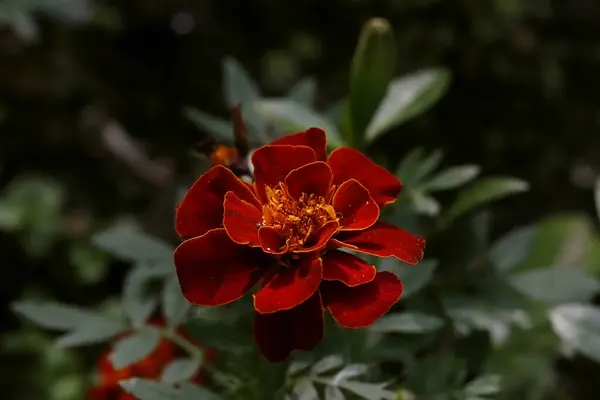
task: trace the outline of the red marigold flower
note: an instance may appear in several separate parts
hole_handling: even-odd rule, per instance
[[[216,165],[194,183],[177,209],[176,230],[185,241],[175,250],[174,259],[183,294],[188,301],[196,305],[215,306],[230,303],[244,296],[260,281],[260,288],[254,296],[255,318],[255,339],[264,357],[273,362],[284,360],[294,350],[311,350],[323,339],[323,310],[327,309],[338,323],[351,329],[371,325],[398,301],[402,292],[402,283],[393,273],[376,271],[374,266],[357,257],[338,249],[343,248],[382,257],[394,257],[413,265],[422,259],[426,241],[399,228],[378,220],[381,207],[396,200],[402,185],[395,176],[355,149],[339,148],[326,157],[326,134],[320,129],[312,128],[304,132],[286,136],[256,150],[252,156],[255,180],[253,185],[240,180],[230,170]]]
[[[119,381],[135,377],[150,379],[158,379],[166,365],[177,357],[179,353],[175,345],[171,342],[163,338],[153,352],[140,361],[120,369],[115,369],[112,364],[109,358],[113,348],[108,349],[101,355],[97,366],[99,377],[98,384],[89,391],[87,397],[88,400],[136,400],[135,397],[125,392],[119,385]],[[193,382],[200,384],[204,383],[204,375],[199,371],[192,379]],[[213,361],[216,355],[214,349],[207,349],[205,355],[207,361]],[[163,326],[162,321],[150,323],[159,326]],[[129,335],[128,333],[120,336],[121,338]]]

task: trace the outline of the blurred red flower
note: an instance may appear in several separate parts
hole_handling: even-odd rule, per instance
[[[327,157],[325,132],[315,127],[303,132],[286,136],[256,150],[252,155],[255,181],[253,185],[243,182],[224,166],[214,166],[194,183],[177,209],[176,230],[185,241],[175,250],[174,259],[182,291],[187,300],[195,305],[214,306],[230,303],[242,297],[261,281],[260,289],[254,296],[255,318],[254,337],[263,355],[272,362],[284,360],[294,350],[312,350],[322,339],[324,323],[322,309],[327,308],[338,323],[351,329],[371,325],[398,301],[402,292],[402,283],[393,273],[385,272],[377,273],[374,266],[357,257],[338,249],[342,248],[382,257],[394,257],[411,264],[417,264],[423,257],[424,240],[390,224],[378,221],[380,208],[395,201],[401,189],[401,182],[392,174],[355,149],[341,148],[334,151]]]
[[[171,342],[163,338],[153,352],[142,360],[136,363],[120,369],[115,369],[112,364],[109,358],[112,351],[112,346],[103,353],[98,362],[97,367],[99,378],[98,382],[88,393],[87,400],[136,400],[135,397],[125,392],[119,385],[119,381],[135,377],[155,380],[160,377],[164,367],[176,358],[180,354],[176,346]],[[206,361],[210,362],[214,360],[216,354],[213,349],[207,349],[205,353]],[[205,379],[200,370],[191,380],[198,384],[203,384]],[[162,326],[163,322],[154,322],[155,325]],[[128,336],[128,333],[119,337],[122,338]]]

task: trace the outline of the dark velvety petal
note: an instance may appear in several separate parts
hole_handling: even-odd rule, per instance
[[[284,253],[288,250],[287,246],[277,230],[273,228],[268,226],[264,226],[259,229],[258,234],[261,246],[263,251],[267,253],[275,255],[279,255]]]
[[[97,386],[90,389],[87,394],[86,400],[128,400],[130,399],[135,400],[135,398],[131,395],[126,394],[122,388],[117,384],[113,385],[109,385]]]
[[[348,286],[355,286],[364,284],[373,280],[376,274],[376,270],[374,266],[369,264],[360,258],[345,252],[337,250],[330,250],[322,257],[323,265],[323,280],[341,281]]]
[[[300,260],[298,265],[293,265],[290,267],[281,267],[270,277],[265,277],[265,282],[262,288],[254,296],[254,306],[257,312],[264,314],[290,309],[295,307],[302,303],[312,296],[317,290],[322,279],[323,268],[321,258],[306,258]]]
[[[321,128],[309,128],[308,130],[294,134],[290,134],[285,136],[270,143],[272,145],[300,145],[307,146],[313,149],[316,155],[318,161],[326,161],[326,134]]]
[[[263,204],[266,200],[264,185],[275,187],[278,183],[284,181],[286,176],[293,170],[302,166],[316,161],[316,157],[315,153],[310,147],[304,146],[280,145],[266,145],[253,152],[251,159],[254,167],[255,185],[256,191]]]
[[[254,326],[254,338],[263,356],[271,362],[280,362],[286,359],[293,350],[302,350],[309,351],[314,349],[322,339],[324,327],[323,309],[320,295],[318,290],[312,297],[300,305],[289,310],[268,314],[255,313]]]
[[[307,241],[304,245],[304,247],[294,250],[295,253],[307,253],[315,251],[325,246],[338,231],[339,229],[339,223],[336,221],[329,221],[324,225],[311,237]]]
[[[228,192],[225,196],[223,225],[231,239],[238,244],[249,245],[255,247],[261,246],[258,234],[258,229],[262,220],[262,213],[253,205],[240,199],[232,192]]]
[[[229,303],[240,298],[245,294],[263,277],[270,267],[270,261],[260,249],[240,245],[231,241],[224,229],[217,229],[208,232],[204,236],[193,238],[183,242],[174,252],[174,261],[177,273],[184,297],[192,304],[204,306],[215,306]]]
[[[341,232],[331,242],[341,247],[345,247],[353,250],[381,257],[395,257],[409,264],[417,264],[423,257],[423,252],[426,244],[424,239],[385,222],[378,222],[366,230],[362,231]]]
[[[369,192],[371,197],[380,207],[393,202],[397,199],[402,186],[400,180],[384,168],[376,164],[366,156],[357,150],[350,148],[340,148],[335,150],[331,153],[327,162],[332,169],[334,175],[334,179],[333,183],[338,186],[350,179],[355,179],[361,183]]]
[[[391,272],[379,272],[371,282],[353,287],[349,287],[339,282],[331,281],[324,281],[321,287],[325,307],[329,309],[333,318],[340,324],[348,328],[359,328],[371,325],[380,317],[389,311],[392,306],[399,300],[403,289],[402,282]]]
[[[341,229],[350,231],[359,230],[363,230],[373,225],[379,217],[379,207],[371,197],[368,190],[356,180],[352,179],[343,183],[337,190],[334,195],[332,203],[336,213],[340,213],[342,217],[340,221]]]
[[[260,204],[253,191],[248,185],[237,177],[229,170],[222,166],[215,166],[199,178],[191,187],[178,207],[176,215],[176,231],[181,237],[186,238],[200,236],[213,229],[221,227],[223,216],[223,205],[225,194],[231,190],[239,198],[260,209]]]
[[[289,193],[293,198],[298,199],[302,193],[311,194],[326,197],[330,189],[333,177],[331,169],[327,163],[320,161],[305,165],[290,172],[287,176],[285,180]]]

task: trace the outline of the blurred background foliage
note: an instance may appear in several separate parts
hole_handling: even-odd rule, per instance
[[[294,86],[308,76],[317,84],[312,106],[327,112],[349,92],[350,66],[362,25],[369,17],[385,16],[395,28],[397,63],[394,77],[442,66],[453,74],[447,94],[432,108],[373,141],[368,148],[392,168],[402,160],[397,174],[406,180],[416,176],[405,171],[411,156],[422,161],[440,148],[445,155],[436,162],[444,168],[453,165],[479,166],[474,174],[516,176],[530,183],[529,193],[494,204],[490,211],[457,221],[456,233],[434,245],[432,252],[441,260],[461,247],[497,244],[517,227],[533,227],[537,234],[519,264],[507,266],[522,279],[514,288],[541,285],[540,297],[548,291],[539,277],[523,275],[541,266],[578,267],[587,274],[600,279],[600,248],[592,189],[599,170],[598,67],[600,60],[600,3],[584,0],[356,0],[348,1],[202,0],[134,0],[125,2],[104,0],[1,0],[0,9],[0,245],[3,250],[5,275],[0,292],[5,303],[24,297],[50,298],[67,303],[112,308],[111,298],[120,294],[127,257],[109,257],[90,241],[91,234],[106,227],[117,214],[135,214],[146,231],[174,245],[178,242],[172,230],[174,197],[202,168],[190,149],[207,135],[192,122],[193,109],[227,120],[230,101],[222,85],[228,70],[241,64],[259,84],[263,97],[281,97],[313,90]],[[90,347],[72,353],[54,348],[46,336],[20,321],[6,309],[2,315],[2,370],[12,371],[0,380],[0,389],[11,399],[81,399],[98,350]],[[535,335],[517,319],[510,340],[487,362],[485,370],[501,373],[516,371],[506,383],[508,398],[527,386],[528,398],[587,399],[594,395],[600,367],[585,356],[563,357],[557,339],[546,325]],[[431,182],[421,175],[401,200],[423,215],[436,214],[436,202],[449,205],[454,195],[442,192],[431,201]],[[428,392],[420,378],[441,362],[432,355],[406,376],[408,388],[419,393]],[[448,367],[437,378],[442,386],[464,378],[451,355],[438,354]],[[474,333],[455,342],[476,352],[489,346],[489,339]],[[494,321],[515,318],[498,312],[491,321],[477,321],[494,338]],[[459,299],[448,299],[457,314],[473,319]],[[518,242],[506,241],[500,253],[519,253]],[[490,305],[498,304],[490,289]]]

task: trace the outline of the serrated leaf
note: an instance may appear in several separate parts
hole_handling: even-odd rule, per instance
[[[92,241],[94,245],[108,252],[125,260],[139,263],[158,261],[172,263],[173,248],[168,244],[145,233],[138,224],[130,220],[125,219],[117,222],[106,230],[100,232],[93,236]]]
[[[140,361],[153,352],[159,344],[161,337],[158,331],[147,330],[146,331],[138,332],[124,338],[123,338],[116,343],[109,357],[115,369],[120,369]]]
[[[152,291],[153,285],[159,282],[167,276],[162,268],[156,268],[144,265],[140,265],[131,269],[126,276],[124,281],[122,302],[125,312],[132,322],[133,326],[138,326],[144,323],[152,314],[158,303],[158,295]]]
[[[370,142],[392,128],[426,111],[436,103],[448,89],[451,78],[450,72],[445,69],[428,69],[393,80],[388,88],[385,96],[366,130],[366,139]]]
[[[528,183],[519,179],[507,177],[493,177],[480,180],[474,183],[461,191],[456,199],[448,211],[448,219],[454,219],[466,212],[477,207],[508,196],[527,191],[530,188]]]
[[[184,108],[184,116],[192,122],[198,129],[211,135],[220,142],[227,144],[232,144],[234,140],[234,129],[232,123],[224,119],[210,115],[200,110],[190,107]]]
[[[140,400],[183,400],[180,396],[175,388],[165,383],[139,378],[132,378],[118,382],[124,391],[134,396]]]
[[[342,143],[340,135],[336,127],[324,117],[316,112],[296,102],[286,99],[270,99],[256,101],[248,105],[248,108],[272,124],[277,128],[288,133],[293,133],[306,130],[311,127],[318,127],[324,130],[327,134],[328,141],[332,147],[340,147]]]
[[[316,375],[320,375],[332,370],[340,367],[344,364],[344,360],[342,356],[338,355],[330,355],[323,358],[314,364],[311,369],[311,373]]]
[[[184,382],[179,385],[180,400],[224,400],[221,396],[207,389],[206,387],[195,384],[188,382]]]
[[[176,327],[181,324],[191,308],[191,304],[183,297],[177,276],[173,276],[171,279],[167,280],[164,286],[162,294],[162,307],[163,315],[169,327]]]
[[[575,268],[562,268],[554,267],[528,271],[511,276],[509,282],[516,290],[529,297],[536,300],[552,303],[561,303],[583,301],[589,301],[600,289],[600,283],[595,279],[587,275],[583,270]]]
[[[501,387],[502,377],[499,375],[489,374],[491,375],[484,375],[477,378],[468,384],[465,389],[465,394],[470,397],[479,396],[488,396],[496,394],[500,391]]]
[[[404,313],[390,314],[382,317],[375,323],[369,329],[375,332],[390,333],[426,333],[435,331],[439,329],[444,325],[444,321],[440,318],[436,316],[424,314],[419,312],[402,312]]]
[[[506,272],[517,266],[526,259],[530,252],[538,232],[537,226],[527,226],[518,228],[506,234],[494,244],[490,252],[490,260],[497,270],[502,272]]]
[[[306,379],[300,379],[294,387],[293,392],[293,396],[294,400],[319,400],[319,396],[317,391],[313,384],[310,380]]]
[[[475,179],[480,174],[480,167],[476,165],[464,165],[458,166],[450,167],[438,173],[430,180],[422,185],[422,189],[426,191],[440,191],[454,189],[463,185]]]
[[[560,338],[586,356],[595,361],[600,363],[600,308],[594,306],[583,304],[565,304],[552,309],[549,316],[554,330]]]
[[[308,108],[312,108],[315,100],[317,88],[317,83],[315,79],[311,77],[308,77],[301,80],[292,87],[288,93],[287,97],[292,100],[299,104]]]
[[[231,57],[226,57],[223,62],[223,79],[224,97],[226,104],[229,108],[233,107],[239,104],[247,104],[260,98],[260,92],[256,83],[240,62]]]
[[[325,393],[325,400],[346,400],[346,399],[342,391],[338,388],[334,386],[327,386],[326,385],[324,395]]]
[[[106,329],[117,331],[123,327],[122,322],[93,311],[69,305],[51,302],[25,301],[12,303],[12,310],[16,313],[21,315],[42,327],[47,329],[66,330],[70,330],[89,327],[106,327]]]
[[[191,379],[197,372],[201,365],[201,360],[186,358],[179,358],[172,361],[164,367],[161,377],[161,381],[168,383],[179,383]]]

